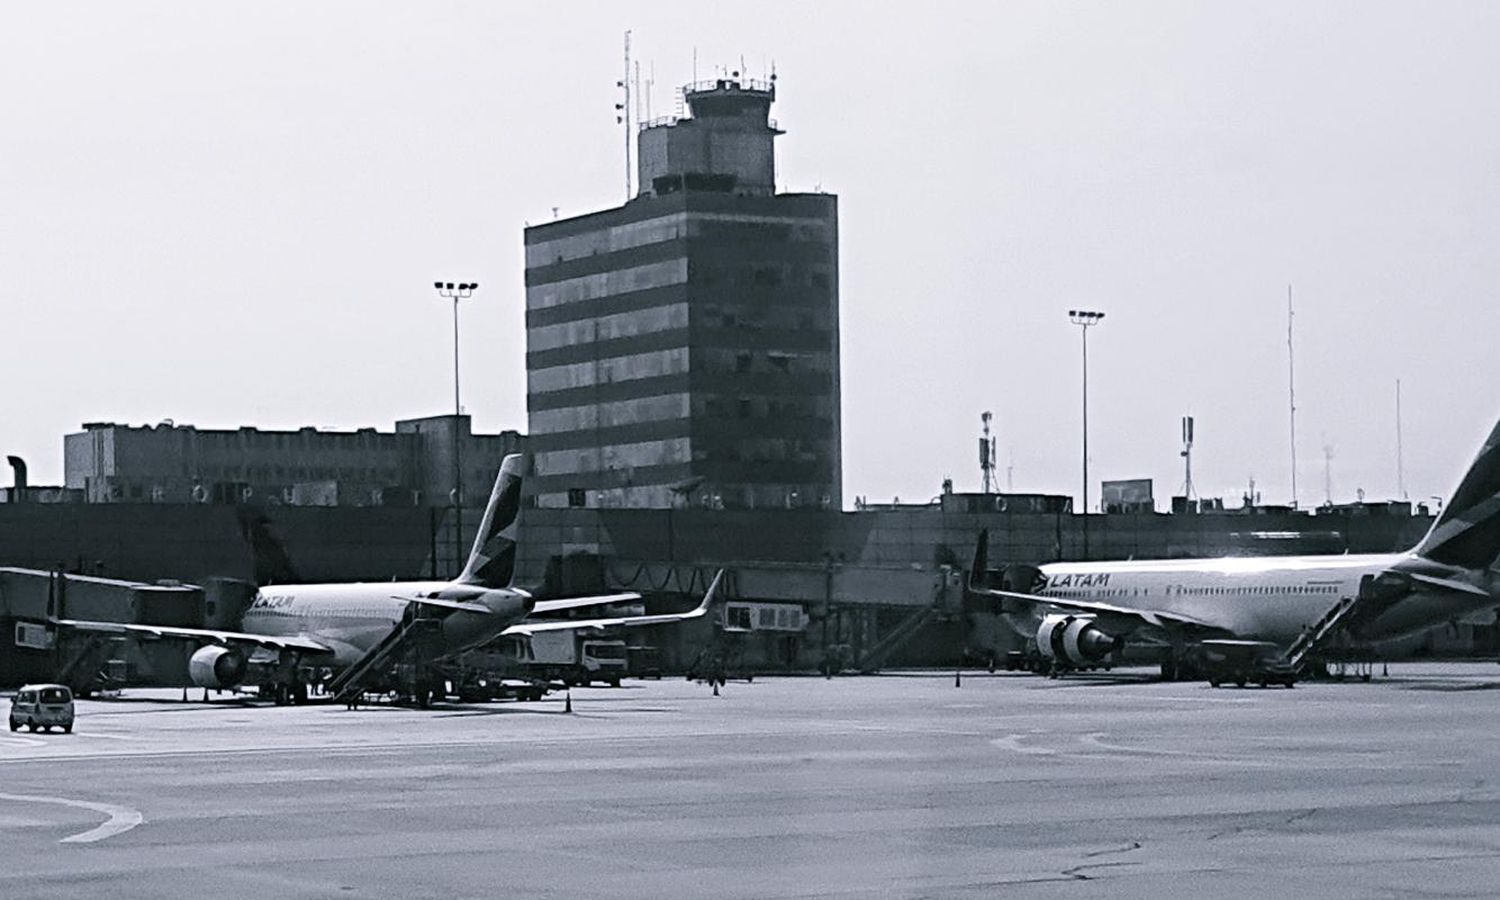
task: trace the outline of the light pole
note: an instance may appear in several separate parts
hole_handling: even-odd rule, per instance
[[[1084,558],[1089,559],[1089,530],[1088,421],[1088,391],[1087,332],[1090,327],[1098,324],[1105,316],[1104,312],[1074,309],[1069,311],[1070,322],[1080,327],[1082,338],[1082,419],[1083,525]]]
[[[461,413],[459,367],[459,300],[469,298],[478,287],[477,283],[455,283],[435,282],[434,286],[440,297],[453,300],[453,335],[454,407],[455,411],[452,428],[452,484],[451,502],[454,512],[454,537],[455,577],[461,572],[463,559],[462,496],[461,436],[459,432]]]

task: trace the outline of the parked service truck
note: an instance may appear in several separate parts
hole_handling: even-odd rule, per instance
[[[627,670],[627,646],[624,640],[604,637],[581,630],[562,630],[534,633],[521,649],[523,665],[533,677],[561,681],[570,686],[601,681],[617,687]]]

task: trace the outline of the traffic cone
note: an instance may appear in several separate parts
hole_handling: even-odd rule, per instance
[[[1388,663],[1383,661],[1382,668],[1382,677],[1388,677]]]
[[[712,679],[713,691],[713,696],[720,696],[719,686],[718,682],[715,678],[713,681]]]
[[[569,690],[565,696],[565,707],[564,712],[570,715],[573,711],[571,700],[571,693]]]
[[[182,692],[182,696],[181,698],[182,702],[188,702],[188,698],[186,689],[187,688],[183,687]]]

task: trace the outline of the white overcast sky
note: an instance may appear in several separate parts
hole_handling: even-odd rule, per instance
[[[1304,505],[1324,499],[1324,445],[1331,446],[1334,500],[1397,493],[1395,379],[1403,379],[1406,484],[1412,499],[1448,494],[1500,411],[1500,53],[1500,3],[793,3],[260,3],[0,2],[0,451],[27,458],[35,485],[62,481],[62,436],[88,421],[353,428],[451,409],[451,308],[432,294],[433,280],[478,280],[482,289],[462,310],[463,403],[481,430],[525,429],[522,224],[614,206],[624,198],[622,130],[613,122],[624,30],[630,28],[643,77],[655,74],[652,114],[671,113],[674,86],[724,67],[778,71],[779,180],[788,190],[840,195],[844,498],[928,500],[949,475],[960,490],[977,490],[979,413],[992,409],[1016,491],[1080,491],[1080,346],[1070,306],[1107,312],[1090,337],[1092,499],[1102,478],[1154,477],[1159,499],[1180,488],[1179,416],[1196,415],[1195,479],[1201,494],[1237,499],[1252,476],[1267,503],[1289,500],[1286,285],[1296,297],[1299,492]]]

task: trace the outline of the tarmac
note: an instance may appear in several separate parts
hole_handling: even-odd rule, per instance
[[[858,678],[774,678],[728,683],[717,697],[708,686],[673,679],[573,691],[571,714],[562,699],[413,709],[332,705],[289,707],[160,690],[80,703],[75,734],[0,733],[0,898],[398,897],[691,898],[1266,897],[1492,897],[1500,893],[1500,665],[1407,663],[1368,683],[1301,682],[1295,690],[1156,683],[1142,673],[1052,680],[1018,673],[919,673]]]

